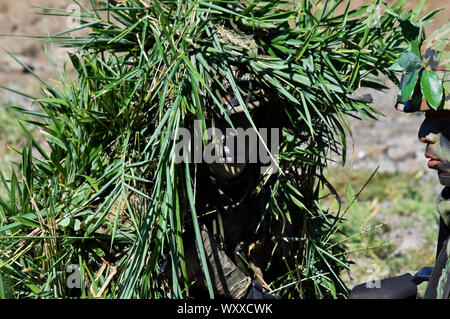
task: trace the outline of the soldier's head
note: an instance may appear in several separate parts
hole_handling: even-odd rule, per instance
[[[447,24],[432,34],[430,38],[423,44],[421,52],[422,69],[414,71],[418,74],[415,79],[411,73],[403,75],[400,88],[403,90],[404,86],[411,85],[408,81],[415,81],[415,86],[409,99],[402,98],[399,94],[399,101],[396,106],[397,109],[406,112],[424,112],[425,118],[419,130],[418,136],[419,140],[427,145],[425,151],[425,157],[429,159],[428,167],[438,171],[439,177],[442,184],[446,185],[450,185],[450,67],[450,49],[449,44],[450,24]]]
[[[256,163],[250,160],[257,151],[256,146],[257,136],[246,114],[240,104],[232,89],[228,87],[226,92],[223,96],[223,103],[224,108],[227,112],[228,119],[233,123],[234,130],[223,115],[219,115],[213,116],[210,123],[217,131],[220,136],[217,136],[216,148],[220,148],[222,156],[221,161],[212,163],[208,165],[209,170],[218,181],[227,182],[239,177],[250,163]],[[247,107],[247,111],[255,125],[260,125],[258,119],[268,99],[264,95],[264,91],[256,86],[255,82],[248,73],[243,72],[243,76],[238,70],[234,70],[236,84],[241,92],[242,97]]]

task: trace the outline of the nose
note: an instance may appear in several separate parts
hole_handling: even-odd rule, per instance
[[[437,121],[431,118],[426,118],[423,122],[419,130],[418,135],[418,139],[422,142],[428,144],[433,144],[439,141],[439,134],[438,123]]]

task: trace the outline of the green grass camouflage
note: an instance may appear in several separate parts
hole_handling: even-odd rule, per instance
[[[19,153],[23,156],[10,177],[0,175],[6,194],[0,198],[0,296],[19,298],[191,298],[191,284],[188,280],[184,252],[183,230],[188,225],[193,228],[202,264],[206,263],[199,227],[196,198],[198,165],[174,162],[174,142],[170,137],[182,127],[190,127],[195,119],[206,125],[213,116],[222,117],[232,125],[223,101],[228,89],[232,91],[251,126],[256,127],[243,89],[236,83],[232,70],[237,68],[251,75],[253,84],[263,90],[269,102],[267,112],[283,118],[280,137],[279,170],[267,178],[263,178],[248,194],[258,194],[263,186],[270,191],[264,219],[271,224],[299,222],[294,235],[281,239],[293,243],[296,248],[282,275],[267,283],[279,298],[345,298],[348,290],[340,277],[341,271],[349,268],[345,247],[332,239],[342,226],[342,210],[330,211],[321,208],[319,190],[325,188],[339,200],[332,186],[323,175],[332,151],[344,156],[349,132],[347,117],[375,117],[379,111],[348,97],[360,86],[381,87],[369,79],[370,74],[382,72],[398,83],[392,66],[401,52],[409,26],[400,24],[404,1],[398,1],[378,16],[377,5],[388,5],[379,0],[372,5],[349,11],[349,1],[240,1],[210,0],[120,1],[92,2],[89,8],[73,0],[80,8],[80,25],[42,39],[74,49],[70,57],[74,74],[53,60],[59,83],[51,85],[24,64],[24,68],[42,81],[42,97],[28,96],[41,106],[39,113],[22,110],[24,120],[36,126],[46,139],[48,147],[42,146],[22,124],[30,142]],[[75,292],[67,286],[69,265],[79,265],[80,289]],[[42,8],[47,13],[71,18],[72,12]],[[167,259],[170,265],[170,279],[161,275],[161,265]],[[209,298],[215,297],[209,274],[205,271]],[[86,36],[74,36],[73,32],[85,30]]]

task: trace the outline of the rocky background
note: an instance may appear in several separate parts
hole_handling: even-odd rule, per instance
[[[402,172],[412,174],[421,171],[428,177],[434,176],[435,172],[427,169],[426,162],[424,156],[425,144],[420,143],[417,136],[418,130],[424,118],[424,113],[405,114],[394,109],[398,92],[398,88],[388,79],[383,78],[379,81],[390,88],[383,91],[378,91],[367,88],[362,88],[356,91],[361,94],[371,94],[373,101],[371,105],[383,113],[377,120],[371,119],[360,120],[351,118],[350,123],[352,131],[352,138],[349,139],[347,158],[345,168],[360,170],[373,170],[378,169],[378,172],[385,173],[389,173]],[[342,167],[342,163],[338,160],[334,167]]]
[[[377,91],[363,88],[358,91],[362,94],[370,93],[374,99],[371,105],[384,114],[376,120],[351,120],[351,126],[353,133],[353,139],[348,142],[352,143],[348,150],[348,161],[346,167],[358,170],[375,170],[378,166],[378,171],[390,173],[398,172],[415,173],[422,171],[426,177],[435,178],[435,172],[428,170],[424,154],[425,146],[418,141],[417,136],[418,129],[424,118],[424,114],[405,114],[394,109],[398,89],[389,79],[381,78],[381,82],[389,88],[383,91]],[[425,34],[430,34],[444,24],[449,22],[450,3],[445,1],[427,0],[422,11],[424,14],[439,8],[443,9],[430,24],[425,27]],[[418,1],[406,1],[406,8],[411,10],[417,6]],[[371,1],[351,1],[351,7],[357,7],[362,3],[370,5]],[[391,4],[396,2],[392,0],[387,2]]]

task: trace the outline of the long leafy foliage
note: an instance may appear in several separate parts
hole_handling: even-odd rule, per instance
[[[230,87],[251,124],[255,125],[248,109],[243,92],[236,83],[231,67],[238,66],[254,76],[275,102],[270,107],[288,119],[283,123],[279,159],[279,171],[273,175],[266,219],[301,220],[301,226],[292,240],[299,242],[295,266],[270,284],[280,297],[344,297],[347,289],[340,278],[341,270],[348,268],[345,251],[331,239],[341,223],[339,212],[322,211],[317,192],[322,185],[332,189],[323,176],[330,150],[345,155],[348,116],[375,116],[379,112],[363,103],[352,100],[348,97],[360,85],[371,86],[368,75],[380,71],[397,81],[390,67],[399,55],[405,30],[398,26],[398,16],[402,14],[404,1],[399,1],[383,14],[377,17],[376,5],[349,10],[349,1],[243,1],[207,0],[121,1],[91,2],[90,9],[74,1],[82,7],[79,27],[61,32],[45,39],[76,49],[70,56],[75,76],[64,68],[58,68],[59,84],[53,86],[43,80],[42,98],[32,97],[43,108],[41,113],[21,110],[31,123],[39,127],[49,145],[43,147],[22,124],[31,141],[21,152],[22,158],[11,178],[0,176],[7,195],[0,198],[0,291],[19,297],[68,297],[67,264],[81,265],[81,297],[126,298],[185,297],[189,295],[182,232],[187,221],[193,225],[198,246],[202,248],[196,209],[196,164],[176,163],[174,155],[175,141],[170,137],[182,127],[191,127],[194,119],[205,124],[207,114],[215,114],[231,122],[223,102],[223,82]],[[160,263],[170,255],[172,276],[169,282],[159,275]],[[45,8],[49,13],[68,16],[73,13]],[[87,36],[72,36],[77,30],[88,30]],[[208,280],[209,294],[213,297],[213,288]],[[200,250],[203,265],[206,254]]]

